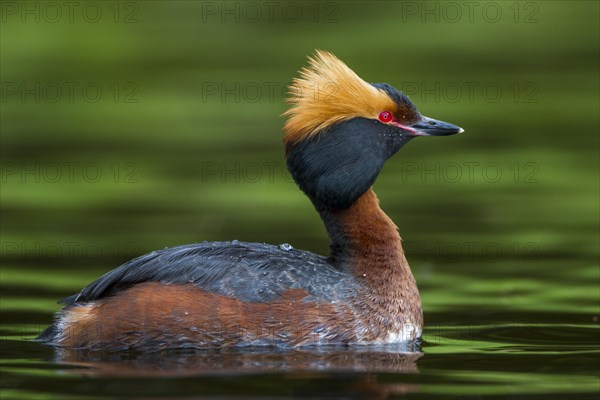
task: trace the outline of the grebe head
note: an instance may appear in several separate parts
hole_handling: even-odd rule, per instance
[[[330,53],[318,50],[314,57],[309,58],[309,65],[301,70],[300,77],[295,79],[290,87],[288,102],[292,106],[284,114],[288,119],[284,128],[288,169],[299,186],[318,208],[333,209],[346,209],[371,187],[387,159],[397,152],[405,143],[418,136],[444,136],[463,132],[462,128],[452,124],[423,116],[408,97],[387,83],[370,84],[364,81],[340,60]]]

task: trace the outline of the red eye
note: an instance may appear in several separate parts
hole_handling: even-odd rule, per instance
[[[391,113],[387,111],[384,111],[379,114],[378,118],[381,122],[386,123],[391,122],[393,118],[392,114]]]

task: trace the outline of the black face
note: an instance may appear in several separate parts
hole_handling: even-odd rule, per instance
[[[288,169],[301,189],[313,202],[318,209],[346,209],[372,186],[387,159],[395,153],[414,136],[401,131],[396,127],[384,124],[376,120],[364,118],[355,118],[335,125],[328,130],[296,144],[288,144],[286,149]]]
[[[405,144],[416,136],[433,136],[448,135],[463,132],[460,127],[444,122],[435,120],[421,115],[409,98],[387,83],[372,84],[379,89],[385,91],[396,104],[396,110],[383,110],[393,114],[393,119],[385,122],[376,119],[362,118],[355,118],[335,125],[323,132],[297,143],[288,143],[286,149],[288,169],[299,186],[312,201],[318,209],[346,209],[373,185],[386,160],[394,154]]]

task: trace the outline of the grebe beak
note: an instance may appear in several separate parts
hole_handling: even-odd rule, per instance
[[[414,130],[413,134],[416,136],[446,136],[464,132],[464,130],[460,127],[450,123],[438,120],[433,119],[428,117],[422,116],[421,120],[409,126]]]

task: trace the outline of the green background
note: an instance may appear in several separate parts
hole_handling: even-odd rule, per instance
[[[422,294],[429,339],[439,345],[424,349],[426,355],[478,352],[490,347],[506,350],[506,340],[451,341],[435,336],[437,327],[525,324],[518,339],[509,335],[511,346],[540,338],[530,325],[547,326],[548,351],[569,350],[570,344],[597,351],[599,300],[599,114],[599,5],[596,1],[475,2],[472,9],[461,2],[283,2],[267,3],[171,1],[123,2],[82,2],[71,11],[60,5],[61,17],[46,2],[2,2],[1,38],[1,161],[2,317],[9,337],[23,326],[29,337],[51,320],[57,298],[73,293],[97,276],[131,258],[155,249],[200,241],[236,240],[281,243],[325,254],[329,242],[321,223],[307,198],[296,187],[284,168],[282,134],[285,88],[316,48],[332,51],[368,82],[387,82],[406,92],[425,115],[462,126],[466,133],[446,138],[418,138],[388,162],[375,186],[383,208],[398,225]],[[519,394],[592,389],[599,383],[587,366],[577,373],[579,382],[558,367],[517,384]],[[475,379],[516,382],[512,366]],[[583,330],[578,341],[564,331],[565,326]],[[491,394],[504,390],[491,384]]]

